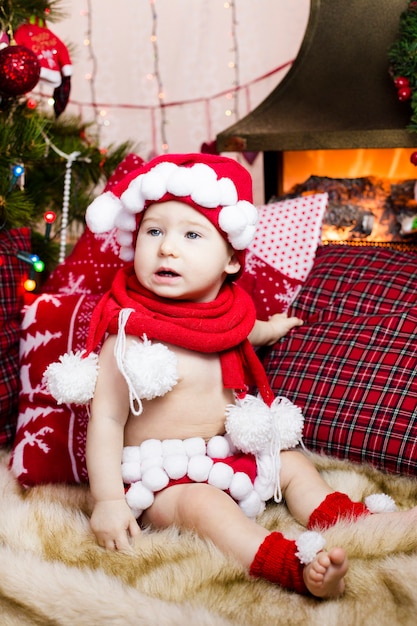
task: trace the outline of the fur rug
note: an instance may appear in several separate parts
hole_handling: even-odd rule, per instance
[[[345,595],[337,600],[321,601],[287,592],[264,581],[250,579],[238,564],[226,559],[211,545],[188,533],[180,534],[175,530],[142,533],[131,555],[106,552],[97,546],[88,525],[89,497],[87,488],[63,485],[40,486],[24,493],[7,470],[8,453],[0,454],[0,612],[2,625],[83,626],[100,625],[131,626],[257,626],[269,624],[291,626],[340,626],[415,626],[417,615],[417,528],[394,518],[370,533],[369,519],[365,518],[354,524],[339,524],[326,532],[327,546],[342,545],[348,550],[350,564]],[[400,508],[407,509],[417,504],[417,481],[383,474],[366,467],[314,456],[315,462],[334,488],[343,490],[358,500],[371,493],[386,492],[395,499]],[[283,530],[288,536],[295,537],[301,530],[292,520],[283,505],[270,505],[259,521],[269,528]]]

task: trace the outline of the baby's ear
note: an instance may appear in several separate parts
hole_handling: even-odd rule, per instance
[[[225,272],[230,275],[237,274],[241,268],[241,264],[238,259],[236,253],[232,250],[231,255],[229,261],[225,269]]]

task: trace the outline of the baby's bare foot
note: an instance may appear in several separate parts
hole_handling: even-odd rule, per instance
[[[344,577],[348,569],[348,560],[345,551],[341,548],[334,548],[328,552],[320,552],[314,560],[306,566],[303,573],[304,577],[304,581],[308,589],[314,596],[322,598],[330,598],[339,596],[344,592],[345,584]]]

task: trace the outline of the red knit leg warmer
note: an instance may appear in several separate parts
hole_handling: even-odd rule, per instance
[[[286,539],[280,532],[273,532],[269,534],[261,545],[250,567],[250,574],[256,577],[262,577],[269,581],[277,584],[289,590],[304,594],[308,593],[303,577],[303,572],[304,566],[296,555],[297,547],[295,541]]]
[[[347,495],[340,492],[335,492],[328,495],[322,503],[314,510],[309,519],[307,529],[317,528],[324,529],[332,526],[341,520],[354,520],[362,516],[368,515],[371,513],[364,504],[359,502],[353,502]]]

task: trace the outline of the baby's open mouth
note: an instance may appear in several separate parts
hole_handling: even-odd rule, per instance
[[[175,272],[170,270],[161,270],[157,272],[157,275],[167,277],[174,277],[179,275]]]

